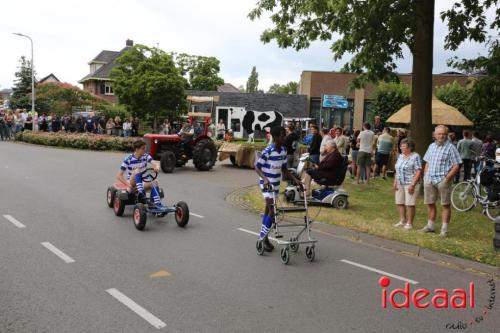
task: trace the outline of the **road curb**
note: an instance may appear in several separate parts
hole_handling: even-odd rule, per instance
[[[418,258],[425,261],[460,270],[476,274],[483,275],[492,276],[497,279],[500,279],[500,268],[466,259],[461,258],[437,252],[411,244],[407,244],[354,230],[334,225],[318,222],[314,222],[312,229],[330,236],[347,240],[401,254]],[[246,194],[255,188],[255,186],[246,186],[229,193],[225,196],[225,200],[234,206],[249,212],[257,214],[262,213],[251,206],[249,202],[243,199]]]

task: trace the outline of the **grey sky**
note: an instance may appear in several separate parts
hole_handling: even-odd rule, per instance
[[[298,81],[303,70],[339,70],[345,61],[333,62],[328,43],[314,43],[309,49],[300,52],[280,49],[273,43],[264,45],[259,40],[260,33],[271,24],[266,20],[250,21],[246,16],[257,0],[216,0],[212,1],[194,0],[157,0],[83,1],[53,0],[37,1],[17,0],[2,3],[2,17],[0,21],[0,33],[3,47],[0,56],[0,89],[12,87],[19,59],[23,55],[30,57],[30,47],[27,39],[16,36],[11,32],[20,32],[34,38],[35,69],[39,78],[53,72],[60,80],[74,84],[89,72],[88,63],[102,50],[121,50],[125,45],[125,40],[130,37],[134,42],[152,46],[158,45],[162,50],[217,57],[221,62],[221,75],[225,81],[237,86],[245,84],[254,64],[259,74],[259,86],[266,90],[273,83],[285,83],[292,80]],[[443,51],[444,39],[447,29],[440,19],[436,18],[435,33],[434,74],[450,70],[446,65],[446,60],[453,55],[471,57],[486,53],[484,46],[473,43],[466,43],[455,53]],[[411,72],[411,56],[399,62],[398,72]],[[452,0],[438,0],[436,4],[436,15],[451,4]]]

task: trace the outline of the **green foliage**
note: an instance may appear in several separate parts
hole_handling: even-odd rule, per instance
[[[72,148],[88,150],[101,150],[124,151],[133,151],[133,143],[137,138],[125,138],[103,135],[85,133],[77,134],[60,132],[55,133],[24,131],[16,134],[16,140],[34,144],[59,147]]]
[[[138,44],[128,50],[116,60],[117,66],[111,71],[111,77],[114,81],[114,92],[118,96],[120,104],[124,105],[132,114],[152,123],[155,128],[159,117],[163,118],[167,117],[171,119],[177,117],[185,108],[185,93],[188,83],[174,63],[173,56],[157,48],[152,48]]]
[[[467,116],[470,96],[470,89],[460,85],[457,81],[444,85],[435,88],[435,94],[437,98],[447,104],[456,108],[465,115]]]
[[[408,84],[392,82],[387,83],[381,82],[376,88],[373,95],[373,98],[371,107],[374,115],[380,116],[382,121],[384,122],[393,114],[403,107],[411,102],[411,88]]]
[[[216,91],[217,87],[224,84],[224,80],[220,77],[218,75],[220,71],[220,62],[216,57],[195,56],[182,53],[184,54],[173,54],[176,63],[183,76],[188,75],[189,79],[189,89],[197,90]]]
[[[19,70],[15,73],[15,80],[13,89],[13,93],[9,101],[9,105],[11,109],[24,108],[29,110],[31,109],[32,99],[31,92],[32,94],[32,68],[31,61],[27,60],[23,55],[19,60],[20,64],[18,67]],[[35,100],[35,107],[38,109]],[[34,74],[36,75],[36,71]],[[35,82],[36,85],[36,79]]]
[[[477,81],[473,82],[472,88],[470,90],[470,96],[465,114],[474,122],[476,129],[482,132],[489,132],[493,134],[500,132],[500,41],[496,40],[490,44],[489,54],[487,57],[483,56],[473,59],[454,60],[450,63],[457,68],[469,72],[482,72],[486,75],[478,77]]]
[[[38,112],[53,112],[60,115],[72,112],[74,108],[82,108],[86,106],[90,106],[95,110],[102,110],[111,107],[112,104],[103,99],[95,96],[90,93],[68,83],[54,83],[43,83],[36,86],[37,93],[36,102],[36,108]]]
[[[253,93],[258,92],[258,83],[259,85],[258,77],[258,73],[255,66],[253,66],[251,73],[247,81],[246,88],[246,92],[249,93]]]
[[[278,84],[274,84],[269,87],[268,93],[275,94],[297,94],[298,86],[298,82],[291,81],[286,84],[282,85]]]
[[[352,83],[358,88],[368,82],[376,82],[380,80],[395,80],[396,60],[403,58],[403,46],[407,46],[412,52],[415,45],[415,35],[418,25],[429,19],[416,14],[416,0],[328,0],[260,0],[248,16],[253,20],[261,17],[265,12],[269,12],[273,27],[264,31],[261,35],[261,39],[265,44],[274,39],[281,48],[293,47],[297,50],[308,48],[312,42],[318,40],[331,42],[331,49],[336,61],[346,54],[353,54],[351,59],[342,70],[360,74]],[[486,35],[485,13],[487,9],[498,4],[498,0],[467,1],[456,1],[450,10],[441,13],[442,20],[447,20],[449,30],[445,47],[449,49],[456,49],[460,43],[466,39],[482,42]],[[497,11],[494,22],[490,25],[492,29],[499,26],[500,13]]]

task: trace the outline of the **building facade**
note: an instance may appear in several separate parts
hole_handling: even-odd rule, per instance
[[[335,125],[339,125],[343,127],[355,128],[360,129],[364,121],[373,122],[373,117],[370,108],[371,100],[375,89],[375,85],[370,85],[363,89],[349,90],[349,84],[356,76],[356,74],[350,73],[315,71],[302,71],[298,93],[307,95],[308,99],[308,112],[311,118],[321,119],[323,126],[328,127]],[[433,74],[433,88],[456,81],[464,86],[471,77],[460,73]],[[348,101],[348,109],[323,109],[321,106],[322,95],[338,95],[346,97]],[[400,81],[409,85],[412,83],[412,74],[398,74]]]
[[[133,46],[133,41],[129,39],[126,42],[126,46],[120,51],[113,51],[103,50],[92,60],[88,63],[89,67],[90,73],[83,78],[78,82],[83,85],[83,89],[112,103],[117,103],[118,99],[113,90],[113,81],[110,77],[111,70],[116,66],[116,59],[131,47]]]

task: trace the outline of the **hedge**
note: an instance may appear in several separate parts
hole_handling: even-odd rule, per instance
[[[106,150],[123,151],[133,151],[133,142],[138,138],[125,138],[105,135],[86,133],[68,133],[62,132],[54,133],[40,132],[24,131],[16,134],[16,140],[28,143],[51,146],[72,148],[90,150],[98,150],[102,151]]]

